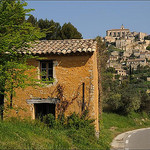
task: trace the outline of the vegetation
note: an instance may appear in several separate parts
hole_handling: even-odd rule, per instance
[[[26,60],[32,57],[26,49],[30,47],[29,42],[33,41],[43,36],[43,35],[40,31],[40,30],[34,27],[29,23],[25,22],[25,16],[33,9],[26,9],[23,7],[27,6],[27,3],[23,1],[19,0],[1,0],[0,3],[0,57],[0,88],[0,111],[1,119],[3,119],[3,115],[4,97],[6,97],[6,93],[10,95],[10,106],[12,106],[12,98],[15,94],[14,89],[19,87],[24,88],[29,82],[30,81],[33,86],[33,79],[29,80],[29,77],[25,71],[32,67],[28,65],[27,66]],[[22,49],[24,52],[26,53],[22,53]],[[28,81],[28,83],[24,82],[27,81],[28,79]]]
[[[102,108],[103,104],[102,106],[103,102],[103,89],[102,87],[103,75],[102,75],[105,70],[106,66],[106,63],[108,59],[108,55],[105,44],[106,43],[102,42],[102,38],[99,36],[96,37],[97,45],[97,62],[98,78],[98,89],[99,93],[98,98],[98,106],[100,118],[101,121],[102,119],[102,115],[103,107]]]
[[[117,52],[123,53],[125,51],[123,50],[122,50],[118,48],[117,49],[114,45],[110,45],[108,48],[108,52],[110,53],[114,51],[119,51]]]
[[[145,48],[148,50],[150,50],[150,45]]]
[[[150,40],[150,35],[146,36],[145,35],[144,40]]]
[[[38,20],[32,15],[31,14],[27,20],[27,22],[29,22],[35,27],[41,28],[40,29],[41,31],[46,33],[46,36],[40,39],[52,40],[56,40],[71,39],[82,39],[82,34],[79,32],[78,31],[70,22],[68,23],[64,23],[64,24],[61,28],[61,26],[58,22],[54,22],[53,20],[44,19],[46,20],[40,19]]]
[[[150,126],[150,116],[145,113],[131,113],[127,116],[123,116],[113,113],[103,113],[103,124],[100,136],[100,144],[103,150],[104,149],[109,149],[110,145],[110,144],[115,136],[124,132],[140,128],[145,128]]]
[[[106,150],[110,148],[110,144],[115,136],[121,133],[126,131],[144,127],[149,127],[150,123],[150,119],[148,115],[144,113],[140,114],[133,113],[127,116],[121,116],[117,114],[109,113],[103,113],[103,125],[102,123],[100,138],[96,140],[93,129],[93,126],[89,125],[79,118],[77,114],[70,117],[72,121],[71,126],[69,122],[68,126],[60,126],[50,127],[50,128],[46,125],[42,123],[37,120],[33,121],[26,120],[22,120],[14,118],[10,119],[11,120],[0,121],[0,149],[23,149],[21,148],[28,149],[102,149]],[[80,124],[84,124],[86,126],[77,126]]]
[[[95,126],[91,125],[91,121],[84,118],[80,118],[78,115],[74,114],[66,118],[65,122],[62,120],[54,120],[51,115],[47,117],[46,116],[47,125],[38,121],[38,120],[34,121],[22,120],[22,121],[15,119],[8,120],[6,121],[0,122],[0,149],[23,149],[21,148],[28,149],[101,149],[101,147],[98,140],[96,139],[94,131],[94,127]],[[49,117],[49,122],[48,120]]]
[[[115,112],[119,114],[123,114],[126,115],[133,111],[139,112],[144,111],[148,112],[149,114],[150,102],[150,97],[148,93],[147,92],[148,89],[150,89],[150,82],[148,81],[147,80],[147,76],[149,76],[150,74],[150,70],[148,66],[146,67],[138,67],[138,69],[136,70],[131,70],[130,73],[129,77],[123,80],[119,80],[119,78],[114,80],[114,70],[111,68],[107,69],[103,74],[104,79],[102,83],[103,87],[104,95],[103,93],[104,105],[104,109],[107,108],[105,109],[109,108],[112,112]]]

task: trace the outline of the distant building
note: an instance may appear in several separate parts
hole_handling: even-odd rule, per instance
[[[135,57],[139,57],[140,55],[140,51],[138,50],[133,50],[133,53]]]
[[[106,33],[106,37],[104,38],[106,42],[111,43],[115,43],[117,48],[123,49],[124,50],[128,50],[132,48],[132,47],[136,47],[135,43],[136,44],[138,45],[138,43],[136,43],[136,41],[140,41],[142,42],[144,41],[144,37],[148,35],[147,33],[139,32],[130,32],[130,30],[129,29],[125,29],[123,25],[122,25],[120,29],[115,29],[107,30]]]
[[[146,52],[140,52],[140,58],[145,59],[146,57]]]
[[[124,50],[128,50],[127,47],[127,45],[131,44],[132,42],[133,44],[133,40],[131,39],[117,39],[116,42],[116,47],[121,49]]]
[[[116,69],[118,68],[114,69],[116,70],[118,75],[122,76],[126,76],[127,75],[127,71],[123,69],[118,69],[120,68]]]
[[[115,56],[119,56],[119,52],[118,51],[114,51],[110,53],[112,54],[110,55]]]
[[[138,38],[140,41],[145,39],[143,38],[149,34],[145,33],[139,32],[138,34]]]
[[[147,77],[147,81],[150,81],[150,77]]]
[[[127,37],[130,33],[130,30],[129,29],[125,29],[123,25],[122,25],[120,29],[115,29],[107,30],[106,32],[106,36],[111,37],[117,38],[117,39],[121,38],[125,38],[126,35]]]
[[[130,64],[132,68],[137,69],[138,66],[146,66],[146,64],[147,66],[146,59],[141,58],[138,58],[134,59],[128,59],[127,62],[127,66],[130,66]]]

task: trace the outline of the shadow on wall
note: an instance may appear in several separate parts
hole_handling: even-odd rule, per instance
[[[60,55],[60,60],[59,58],[60,63],[59,61],[59,66],[65,68],[73,68],[78,67],[85,66],[88,61],[92,55],[94,53],[87,53],[83,52],[83,53],[70,54],[64,55]]]

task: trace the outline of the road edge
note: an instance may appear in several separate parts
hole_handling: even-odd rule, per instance
[[[141,130],[150,129],[150,127],[146,128],[143,128],[137,129],[130,131],[125,132],[120,134],[115,137],[111,143],[111,150],[119,150],[117,149],[122,150],[123,149],[124,150],[125,146],[125,141],[127,137],[131,134]]]

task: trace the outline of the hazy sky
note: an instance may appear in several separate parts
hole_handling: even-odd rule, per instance
[[[55,22],[59,22],[62,26],[65,22],[71,22],[78,30],[83,36],[83,38],[87,39],[94,38],[99,35],[101,36],[105,36],[106,32],[106,30],[111,29],[115,29],[120,28],[121,24],[123,24],[125,28],[129,28],[131,30],[129,31],[145,32],[149,34],[150,34],[150,1],[69,1],[34,1],[28,0],[27,3],[28,3],[28,7],[26,8],[33,8],[36,10],[30,14],[32,14],[37,18],[47,19],[51,20],[52,18]]]

